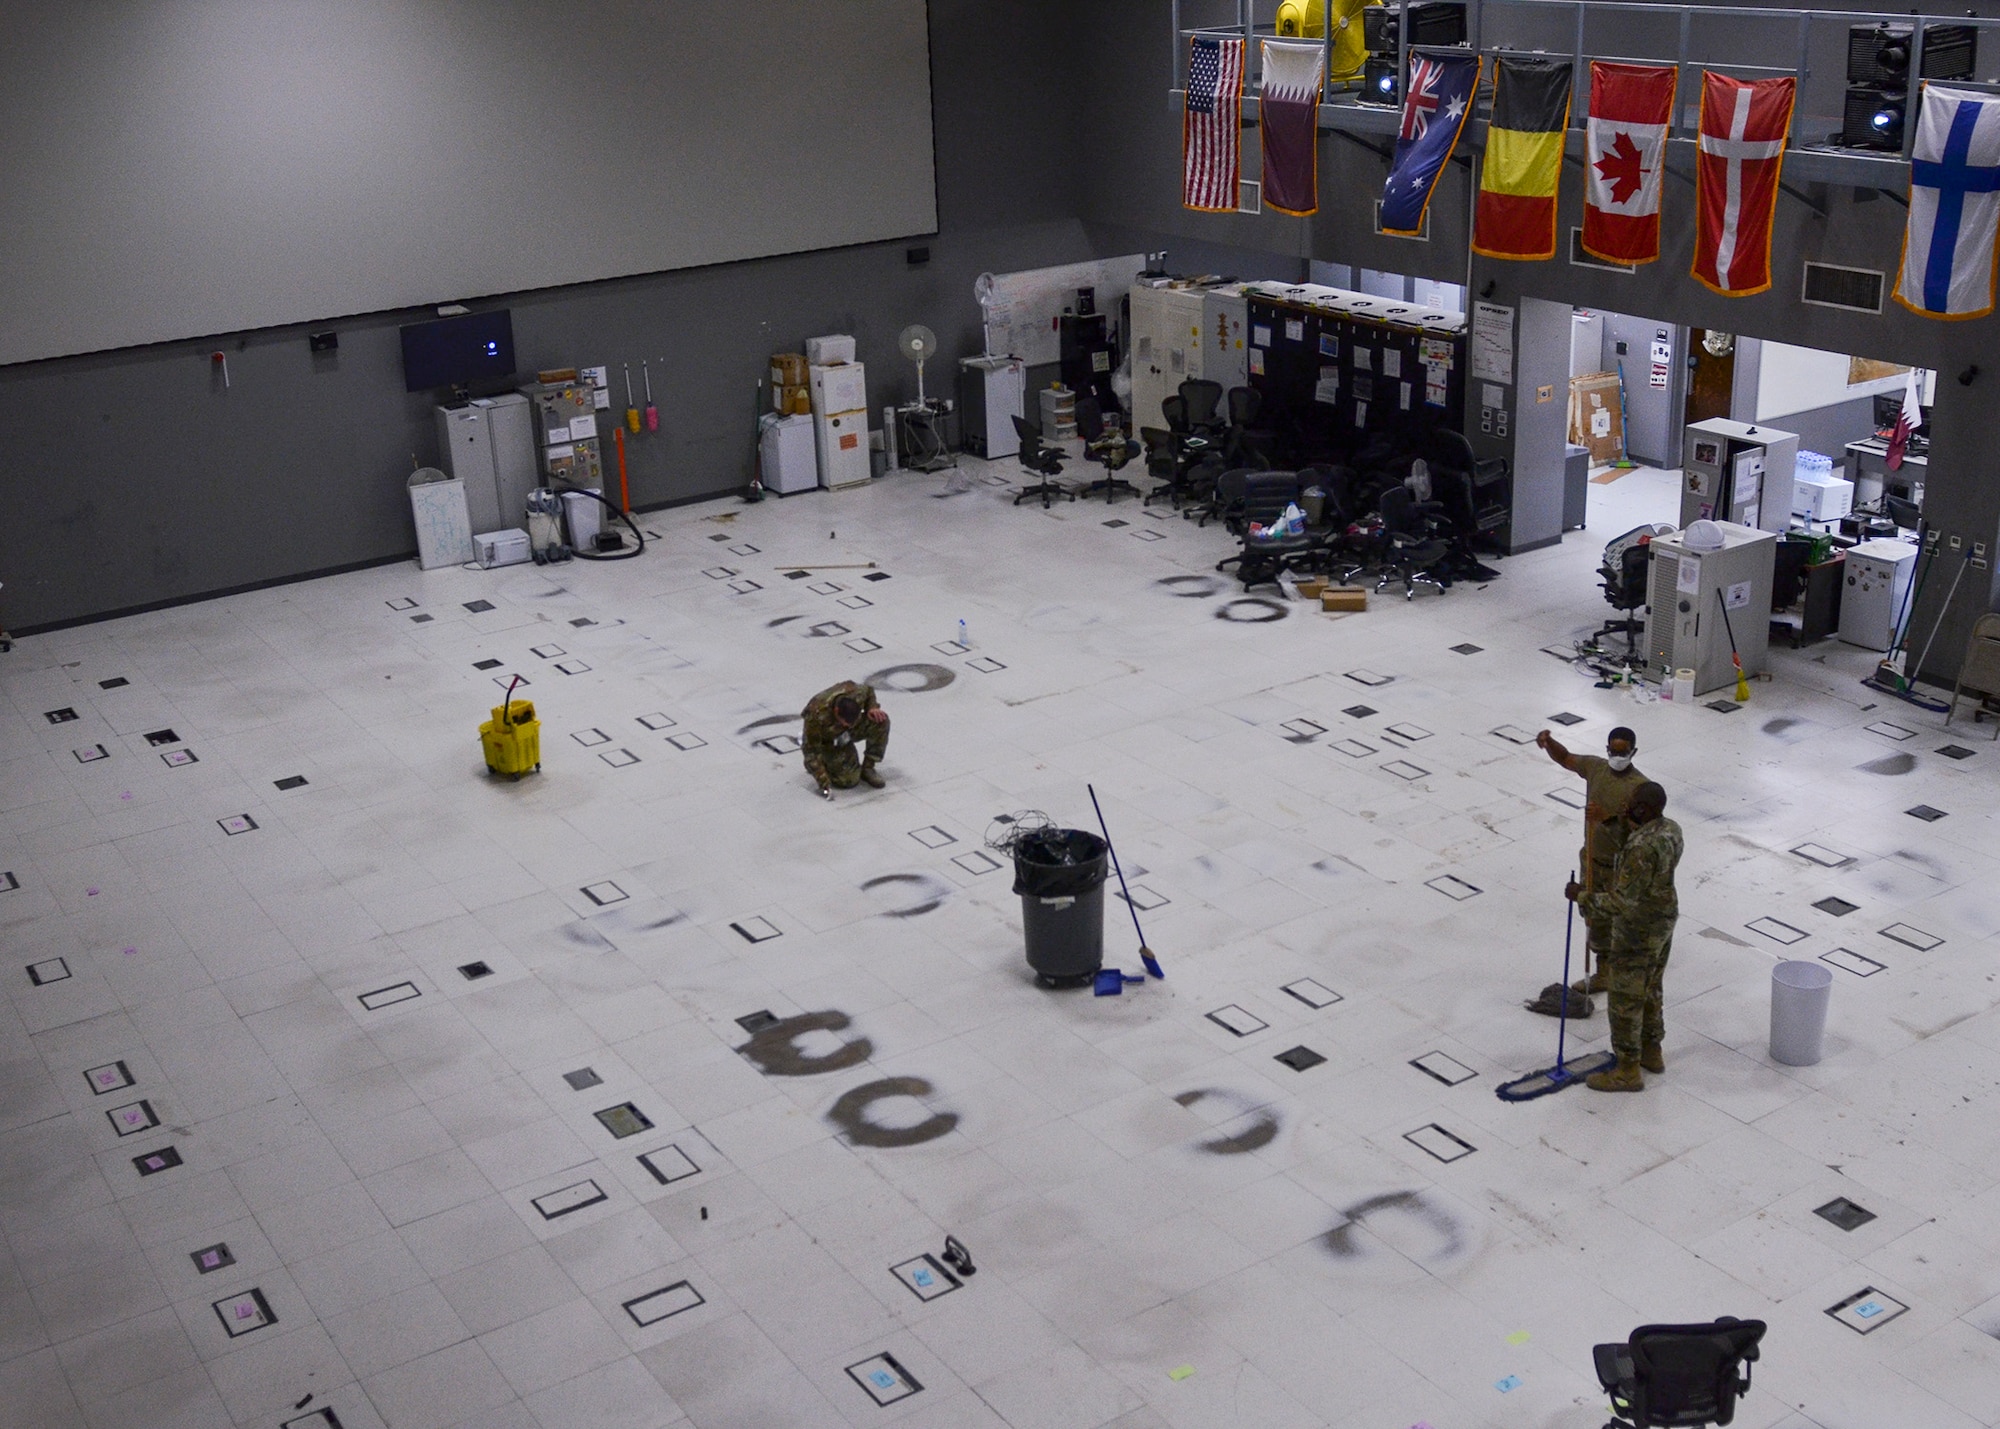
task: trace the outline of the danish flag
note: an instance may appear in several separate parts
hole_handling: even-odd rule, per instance
[[[1763,292],[1771,288],[1770,253],[1781,166],[1795,99],[1796,79],[1790,76],[1746,82],[1705,70],[1699,128],[1697,166],[1697,238],[1692,277],[1719,294],[1736,298]]]

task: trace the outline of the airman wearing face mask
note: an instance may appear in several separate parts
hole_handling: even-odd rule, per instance
[[[1620,726],[1609,733],[1604,757],[1572,753],[1544,729],[1535,741],[1558,764],[1583,778],[1586,784],[1585,841],[1579,857],[1584,890],[1609,889],[1617,856],[1629,833],[1626,817],[1631,796],[1648,779],[1632,763],[1637,744],[1634,730]],[[1609,947],[1610,927],[1603,917],[1587,917],[1587,952]],[[1601,967],[1590,975],[1586,990],[1596,992],[1606,989]]]

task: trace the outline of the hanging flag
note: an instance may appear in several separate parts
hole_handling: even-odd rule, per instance
[[[1698,136],[1696,250],[1691,276],[1720,295],[1743,298],[1771,288],[1770,254],[1782,159],[1794,105],[1796,81],[1792,76],[1745,82],[1705,70]]]
[[[1183,206],[1202,211],[1235,211],[1239,205],[1240,151],[1244,45],[1240,38],[1221,39],[1198,34],[1191,41],[1184,119],[1183,166]]]
[[[1995,245],[2000,226],[2000,100],[1990,95],[1925,83],[1913,153],[1907,223],[1896,300],[1913,312],[1944,319],[1976,318],[1992,312],[1995,305]]]
[[[1664,149],[1676,90],[1677,70],[1674,66],[1646,66],[1593,61],[1591,67],[1586,164],[1586,200],[1580,242],[1586,254],[1609,261],[1640,265],[1660,257],[1660,222]]]
[[[1259,114],[1262,167],[1262,206],[1292,215],[1309,215],[1317,211],[1317,109],[1321,97],[1323,45],[1263,40]]]
[[[1473,55],[1410,54],[1409,79],[1394,158],[1381,200],[1380,227],[1384,233],[1408,237],[1420,237],[1429,201],[1438,178],[1468,118],[1480,71],[1480,59]]]
[[[1889,471],[1897,471],[1902,466],[1910,437],[1916,427],[1923,424],[1920,387],[1917,371],[1913,368],[1908,374],[1903,402],[1887,443],[1885,466]]]
[[[1572,71],[1569,62],[1497,56],[1494,66],[1494,96],[1474,220],[1473,251],[1488,257],[1521,260],[1551,259],[1556,252],[1557,198],[1570,107]]]

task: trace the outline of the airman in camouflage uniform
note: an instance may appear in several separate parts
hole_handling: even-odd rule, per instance
[[[1593,1090],[1643,1091],[1643,1071],[1664,1072],[1662,984],[1679,907],[1673,877],[1684,847],[1679,824],[1664,817],[1665,791],[1648,781],[1632,793],[1625,818],[1629,830],[1617,858],[1609,888],[1586,892],[1573,881],[1567,891],[1589,917],[1607,919],[1611,943],[1600,950],[1600,965],[1606,973],[1612,1043],[1617,1066],[1586,1078]]]
[[[1646,781],[1646,776],[1633,766],[1637,735],[1630,728],[1621,726],[1609,732],[1605,757],[1572,753],[1544,729],[1535,740],[1554,762],[1585,779],[1585,843],[1580,853],[1585,890],[1600,891],[1611,888],[1616,858],[1628,832],[1624,819],[1632,793]],[[1611,933],[1607,918],[1586,913],[1586,956],[1597,955],[1598,965],[1585,982],[1577,983],[1575,992],[1604,992],[1608,989],[1602,965],[1602,949],[1609,945]]]
[[[880,789],[886,781],[876,768],[886,749],[890,719],[879,707],[873,687],[845,680],[815,695],[803,711],[802,753],[806,770],[814,780],[822,797],[830,799],[834,788],[853,788],[858,782]],[[857,735],[866,758],[856,753]]]

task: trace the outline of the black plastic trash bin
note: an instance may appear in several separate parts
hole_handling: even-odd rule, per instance
[[[1051,828],[1022,836],[1014,845],[1015,891],[1022,899],[1027,961],[1045,987],[1074,987],[1090,983],[1103,963],[1103,897],[1108,849],[1103,839],[1087,831]]]

